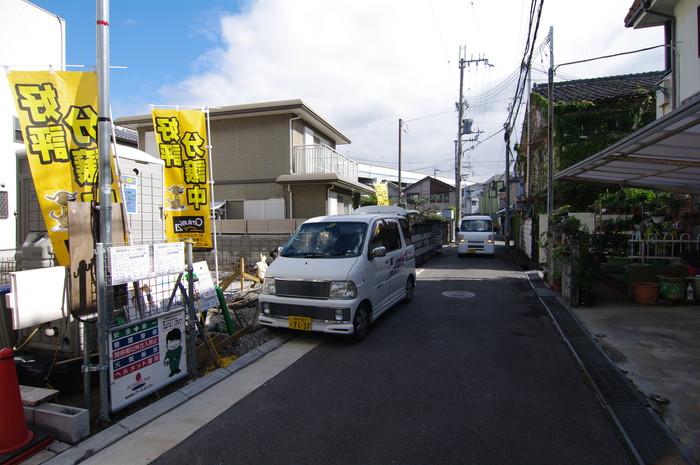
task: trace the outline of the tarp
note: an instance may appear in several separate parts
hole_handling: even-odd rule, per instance
[[[700,193],[700,93],[695,96],[673,111],[594,155],[557,173],[555,179],[564,179],[608,183],[626,186],[677,192]]]

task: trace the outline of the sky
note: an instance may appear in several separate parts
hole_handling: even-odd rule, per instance
[[[516,84],[507,79],[520,65],[527,32],[528,0],[199,0],[120,0],[110,2],[111,65],[128,67],[111,71],[111,101],[115,118],[150,112],[149,104],[167,104],[217,106],[299,98],[353,141],[337,150],[360,162],[397,167],[399,117],[407,121],[402,138],[402,168],[454,177],[454,142],[457,132],[456,104],[459,93],[459,49],[464,45],[467,58],[487,58],[492,66],[470,65],[464,75],[465,96],[468,106],[465,117],[472,118],[483,142],[464,154],[471,181],[483,180],[505,169],[505,143],[501,134],[492,135],[503,127]],[[554,31],[554,64],[562,63],[663,44],[662,28],[635,30],[624,28],[624,18],[633,0],[545,0],[536,44],[542,43],[551,25]],[[33,0],[38,5],[66,19],[67,64],[95,66],[95,0]],[[663,52],[659,49],[630,55],[558,68],[556,81],[660,70],[663,66]],[[533,83],[545,82],[550,58],[547,46],[533,60]],[[513,144],[522,130],[518,123]]]

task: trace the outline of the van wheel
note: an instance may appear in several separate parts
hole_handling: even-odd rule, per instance
[[[365,302],[358,307],[353,322],[353,338],[357,341],[363,340],[366,336],[369,328],[370,320],[369,306]]]
[[[413,277],[412,276],[408,278],[406,285],[405,295],[404,299],[404,303],[409,303],[413,300],[415,288],[415,282]]]

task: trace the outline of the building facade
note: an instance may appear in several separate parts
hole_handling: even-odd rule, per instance
[[[351,143],[348,138],[299,100],[280,101],[219,107],[210,111],[213,180],[215,200],[227,204],[226,219],[247,219],[246,211],[253,212],[254,208],[246,208],[246,203],[266,201],[268,205],[280,205],[282,208],[269,208],[270,214],[261,219],[306,218],[320,215],[349,213],[358,206],[361,193],[371,193],[372,189],[358,182],[358,163],[336,151],[336,146]],[[150,114],[117,119],[118,124],[135,129],[139,134],[139,145],[148,153],[158,156]]]

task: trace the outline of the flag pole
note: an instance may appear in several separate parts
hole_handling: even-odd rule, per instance
[[[207,145],[209,169],[209,178],[211,205],[212,226],[214,251],[215,253],[214,259],[216,280],[217,286],[219,283],[218,247],[217,238],[216,214],[214,202],[214,183],[212,161],[212,146],[210,122],[210,110],[208,106],[204,108],[206,120],[207,140]]]

